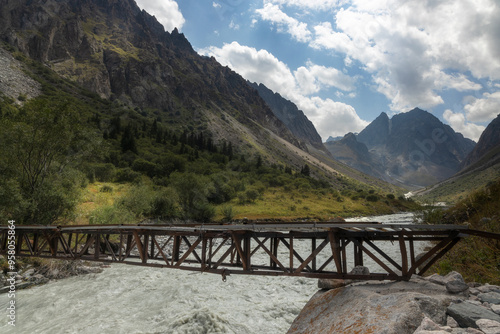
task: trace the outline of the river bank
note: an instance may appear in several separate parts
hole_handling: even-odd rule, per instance
[[[26,289],[38,285],[42,285],[52,281],[80,275],[101,273],[106,268],[110,267],[101,262],[95,262],[76,260],[75,261],[69,260],[39,259],[34,260],[25,258],[18,261],[17,275],[15,277],[15,282],[16,290]],[[9,292],[10,284],[7,279],[11,275],[5,275],[3,271],[0,271],[0,294]],[[0,262],[4,261],[5,257],[0,254]]]

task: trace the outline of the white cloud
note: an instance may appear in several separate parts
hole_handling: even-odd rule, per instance
[[[212,6],[215,8],[221,8],[222,7],[221,4],[214,2],[213,1]]]
[[[308,1],[300,0],[268,0],[267,2],[283,5],[293,6],[301,8],[317,10],[328,10],[332,8],[337,7],[347,2],[348,1],[342,0],[306,0]]]
[[[352,40],[344,33],[334,31],[330,22],[324,22],[314,27],[315,33],[315,38],[311,41],[310,45],[314,48],[318,49],[322,48],[331,49],[348,54],[352,46]]]
[[[229,28],[235,30],[239,30],[240,28],[241,27],[232,20],[231,21],[229,25]]]
[[[470,97],[467,100],[469,103],[464,106],[467,117],[470,121],[479,122],[488,122],[495,118],[500,112],[500,91],[492,93],[484,93],[482,98],[478,98]]]
[[[318,97],[308,97],[308,95],[316,92],[324,87],[332,86],[349,91],[354,89],[354,79],[333,68],[316,65],[310,62],[300,67],[292,73],[288,66],[266,50],[259,50],[233,42],[222,47],[223,48],[211,47],[197,51],[203,55],[213,56],[223,65],[228,66],[248,80],[252,82],[262,83],[270,89],[278,93],[296,104],[307,116],[312,121],[320,135],[325,139],[332,135],[343,135],[348,132],[362,130],[368,123],[360,118],[352,106],[329,99],[322,99]]]
[[[256,12],[260,15],[262,19],[270,22],[277,25],[279,31],[285,31],[289,33],[293,38],[300,42],[308,42],[311,37],[311,33],[308,29],[306,23],[300,22],[296,19],[289,16],[280,9],[279,6],[270,3],[266,3],[262,9],[257,9]]]
[[[477,90],[482,87],[469,77],[477,78],[489,78],[493,80],[500,80],[500,23],[500,8],[495,0],[479,0],[473,4],[468,0],[454,0],[428,1],[415,0],[403,1],[390,0],[370,1],[354,0],[350,6],[339,9],[335,14],[335,27],[329,22],[318,23],[314,27],[314,36],[310,43],[311,47],[317,49],[329,49],[344,54],[346,58],[359,61],[365,70],[372,74],[374,83],[378,85],[377,90],[391,100],[391,108],[395,111],[403,111],[416,106],[431,108],[444,102],[440,94],[443,89],[453,89],[459,91]]]
[[[457,112],[459,113],[454,113],[448,109],[443,113],[443,117],[454,130],[462,134],[467,138],[469,138],[477,142],[482,133],[485,129],[485,127],[468,122],[465,117],[463,113]]]
[[[343,73],[335,68],[316,65],[310,62],[307,63],[307,68],[303,66],[298,68],[294,73],[300,87],[306,95],[317,92],[324,87],[335,87],[345,91],[351,91],[355,89],[354,85],[355,79]]]
[[[435,73],[434,76],[435,84],[438,89],[454,89],[460,92],[467,91],[475,90],[479,90],[483,87],[479,84],[475,83],[470,80],[463,74],[455,74],[453,75],[447,74],[437,68],[433,68]]]
[[[213,56],[223,65],[228,66],[248,80],[252,82],[264,83],[270,89],[283,95],[291,94],[296,89],[295,84],[295,80],[290,70],[287,65],[280,61],[266,50],[257,50],[251,47],[241,45],[237,42],[233,42],[229,44],[224,44],[222,48],[211,47],[197,51],[205,55]]]
[[[322,99],[318,97],[312,97],[310,98],[304,98],[299,101],[296,101],[297,106],[304,112],[313,123],[321,137],[325,140],[330,136],[342,136],[349,132],[358,132],[365,128],[369,123],[360,118],[353,107],[344,103],[334,101],[330,99]]]
[[[184,24],[185,20],[182,14],[179,9],[177,2],[173,0],[136,0],[137,4],[140,8],[145,10],[152,15],[154,15],[159,22],[163,25],[166,31],[170,32],[176,27],[180,30]]]

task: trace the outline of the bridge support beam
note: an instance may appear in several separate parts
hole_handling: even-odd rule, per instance
[[[240,225],[187,225],[167,226],[157,225],[69,226],[65,227],[45,226],[16,226],[15,252],[17,256],[31,256],[74,260],[79,259],[92,261],[113,262],[156,267],[162,267],[221,274],[225,277],[230,274],[285,276],[298,276],[320,278],[344,278],[372,280],[409,280],[414,273],[421,275],[464,236],[471,234],[485,236],[484,232],[468,230],[460,226],[385,225],[379,224],[313,224],[270,225],[262,224],[250,226]],[[350,268],[371,262],[376,269],[368,275],[350,274]],[[8,250],[8,228],[0,225],[0,253],[6,254]],[[417,260],[415,256],[416,246],[420,242],[435,245]],[[395,257],[389,256],[384,247],[392,247],[400,254]],[[486,234],[490,237],[500,239],[498,234]]]

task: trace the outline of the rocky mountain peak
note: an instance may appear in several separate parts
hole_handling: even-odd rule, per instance
[[[364,162],[373,161],[380,163],[371,175],[384,175],[384,178],[397,184],[401,183],[411,187],[427,186],[450,177],[458,171],[460,164],[474,147],[475,143],[456,132],[449,126],[444,124],[435,116],[419,108],[416,108],[408,112],[398,114],[389,119],[387,113],[382,113],[357,136],[358,142],[366,145],[369,149],[370,159],[363,158],[359,153],[357,157],[364,160]],[[353,162],[350,158],[347,162],[353,167],[362,165],[360,161]],[[346,138],[341,141],[343,145],[352,146],[352,138],[349,142]],[[331,150],[334,157],[340,158]],[[337,147],[336,152],[341,152]]]
[[[386,144],[388,137],[390,133],[390,120],[388,116],[384,111],[379,116],[364,129],[359,133],[357,137],[358,141],[363,143],[369,148],[373,148],[373,147]]]
[[[306,148],[303,144],[271,110],[260,96],[240,75],[218,63],[214,58],[204,57],[196,53],[185,36],[176,29],[169,33],[154,17],[138,7],[134,0],[119,1],[87,0],[28,0],[18,1],[0,0],[0,39],[13,46],[30,58],[39,61],[60,75],[109,100],[116,101],[138,111],[147,110],[157,118],[167,119],[169,124],[181,127],[206,129],[218,140],[231,141],[236,146],[247,140],[252,140],[251,148],[260,145],[272,147],[270,133],[300,148]],[[294,163],[299,166],[304,163],[294,156]],[[288,156],[288,154],[269,154],[270,157]]]

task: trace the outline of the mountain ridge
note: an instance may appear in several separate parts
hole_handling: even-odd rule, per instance
[[[306,164],[310,164],[312,176],[323,178],[334,185],[345,184],[338,177],[339,172],[358,182],[388,189],[393,187],[348,168],[334,160],[322,145],[310,145],[297,137],[273,112],[257,91],[253,88],[238,74],[226,66],[222,66],[212,57],[201,56],[195,52],[187,39],[176,28],[169,34],[155,18],[137,7],[134,1],[111,1],[89,0],[79,1],[39,0],[14,2],[5,0],[0,0],[0,39],[17,49],[26,57],[39,61],[62,77],[83,87],[105,99],[112,101],[166,127],[189,133],[207,132],[215,143],[231,142],[233,148],[241,154],[253,157],[260,156],[268,165],[287,166],[299,171]],[[283,144],[281,140],[291,143],[293,147]]]
[[[462,162],[460,165],[461,170],[467,169],[467,168],[476,163],[487,154],[494,149],[500,145],[500,113],[496,118],[491,121],[481,135],[476,146],[474,148]]]
[[[373,176],[379,177],[394,184],[405,185],[411,189],[415,189],[431,185],[452,176],[459,171],[460,164],[475,145],[473,141],[465,138],[431,114],[419,108],[416,108],[406,113],[400,113],[390,118],[384,111],[372,122],[357,135],[358,142],[363,143],[369,149],[369,158],[357,149],[357,159],[346,160],[330,150],[335,157],[353,167],[357,166],[370,165],[370,169],[363,169]],[[340,143],[328,146],[333,149],[335,147],[338,154]]]
[[[264,100],[274,113],[292,132],[298,138],[318,149],[326,151],[325,147],[324,147],[320,136],[312,123],[294,103],[284,98],[278,93],[272,91],[264,85],[262,84],[253,83],[249,82],[250,86],[256,89]]]
[[[281,121],[276,117],[262,99],[248,86],[243,78],[230,69],[219,64],[215,59],[199,56],[192,48],[186,38],[175,29],[170,33],[164,31],[163,27],[154,17],[139,9],[134,1],[28,1],[21,4],[2,0],[0,36],[28,56],[49,65],[59,74],[78,83],[103,97],[118,100],[132,107],[151,108],[172,122],[183,123],[187,117],[199,125],[215,118],[206,115],[224,111],[254,131],[260,126],[267,128],[300,148],[300,144]],[[183,111],[181,117],[176,117],[179,110]],[[221,132],[218,139],[225,137]]]

